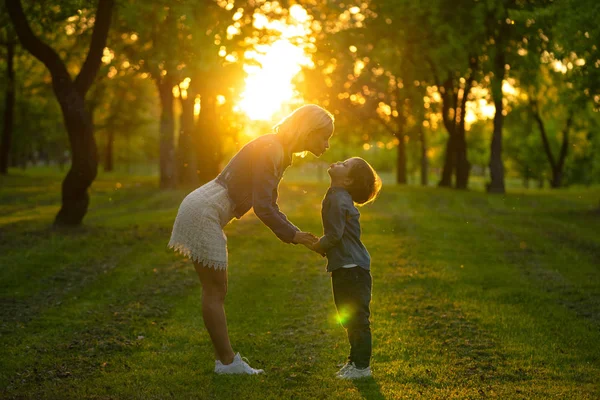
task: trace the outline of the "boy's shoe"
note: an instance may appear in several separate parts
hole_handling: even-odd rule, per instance
[[[358,369],[353,362],[342,374],[336,375],[340,379],[346,379],[350,380],[363,378],[367,377],[371,377],[372,375],[370,367],[367,367],[363,369]]]
[[[339,376],[343,374],[348,369],[352,366],[352,364],[349,360],[345,365],[342,366],[340,370],[336,373],[336,376]]]
[[[217,360],[215,362],[215,368],[214,372],[218,374],[245,374],[252,375],[264,373],[264,370],[260,369],[255,369],[249,366],[247,359],[243,360],[239,353],[237,353],[234,358],[233,362],[231,364],[223,365],[221,361]]]

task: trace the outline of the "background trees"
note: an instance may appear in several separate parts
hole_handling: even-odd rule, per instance
[[[335,146],[324,159],[361,155],[378,168],[390,172],[397,184],[415,183],[467,189],[472,182],[485,183],[492,194],[506,191],[506,180],[558,187],[570,184],[592,184],[600,179],[597,151],[599,146],[600,70],[596,17],[600,12],[596,1],[518,1],[434,0],[421,5],[411,1],[325,2],[300,1],[293,4],[265,1],[162,1],[143,4],[128,0],[99,0],[94,8],[75,0],[47,7],[26,0],[2,3],[0,19],[5,22],[0,30],[0,89],[3,94],[0,173],[38,163],[70,166],[63,185],[63,205],[56,219],[56,224],[78,225],[87,211],[87,189],[94,179],[98,163],[106,170],[156,172],[160,187],[196,186],[213,178],[232,153],[254,136],[264,133],[282,116],[302,102],[317,102],[336,114]],[[306,55],[294,65],[296,95],[284,99],[280,109],[258,121],[248,108],[246,80],[260,67],[277,74],[291,66],[276,63],[294,55],[288,50],[268,59],[260,56],[285,42]],[[275,97],[268,81],[255,85],[255,108]]]
[[[85,97],[94,80],[101,63],[101,59],[105,45],[114,4],[113,0],[100,0],[94,17],[80,13],[79,21],[93,19],[93,31],[88,52],[75,78],[72,78],[65,63],[53,48],[40,39],[32,30],[20,1],[7,1],[5,5],[21,44],[46,66],[51,75],[53,91],[60,105],[71,148],[72,160],[71,167],[62,185],[62,206],[54,221],[56,225],[79,225],[87,211],[89,200],[87,190],[97,174],[97,156],[92,119],[85,105]],[[68,16],[76,11],[65,6],[56,10],[56,18]],[[35,15],[41,10],[32,6],[31,13]],[[77,26],[72,29],[88,29]]]

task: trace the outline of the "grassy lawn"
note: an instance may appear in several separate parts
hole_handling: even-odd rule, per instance
[[[337,322],[324,260],[300,246],[283,245],[253,214],[228,225],[230,277],[227,311],[233,348],[249,358],[252,366],[266,369],[264,376],[216,376],[211,345],[200,315],[200,285],[191,264],[166,248],[177,207],[187,191],[157,191],[155,178],[101,174],[92,187],[90,210],[82,228],[62,232],[49,228],[60,204],[60,173],[11,170],[11,175],[0,179],[0,398],[13,399],[405,399],[482,399],[600,399],[600,189],[555,191],[515,190],[504,196],[430,188],[385,186],[379,200],[362,210],[363,239],[373,258],[372,324],[374,347],[372,365],[374,380],[341,382],[333,376],[349,351],[344,331]],[[326,189],[325,183],[283,181],[280,206],[300,228],[320,233],[320,201]]]

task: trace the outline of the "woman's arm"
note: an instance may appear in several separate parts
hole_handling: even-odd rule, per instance
[[[302,233],[299,228],[292,224],[280,210],[277,204],[277,189],[279,184],[280,178],[276,172],[276,166],[281,165],[283,154],[280,148],[273,144],[269,144],[255,153],[252,162],[253,209],[255,213],[260,220],[273,231],[278,238],[284,242],[289,243],[303,243],[305,238],[301,235],[297,236],[297,233]]]

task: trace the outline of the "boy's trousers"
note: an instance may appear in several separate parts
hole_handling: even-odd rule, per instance
[[[369,271],[357,266],[350,268],[340,268],[333,271],[331,276],[334,300],[340,321],[347,332],[351,348],[349,358],[349,362],[353,362],[359,369],[369,367],[372,349],[370,323],[369,321],[370,313],[369,306],[371,298],[372,279]]]

